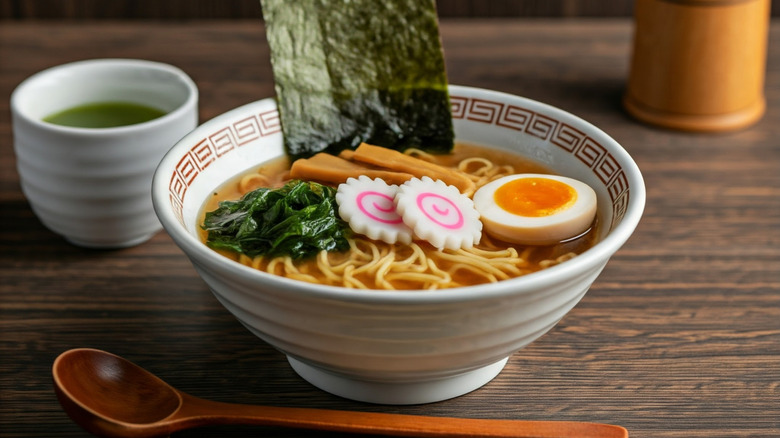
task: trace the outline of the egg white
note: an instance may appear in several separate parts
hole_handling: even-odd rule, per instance
[[[571,178],[556,175],[534,174],[518,174],[504,177],[491,182],[480,188],[473,196],[474,205],[480,215],[485,231],[494,237],[507,242],[530,245],[543,245],[552,244],[578,236],[587,230],[592,224],[596,214],[597,206],[597,199],[595,191],[585,183]],[[496,190],[509,182],[521,178],[543,178],[559,181],[573,188],[577,195],[575,202],[567,208],[561,210],[547,216],[535,217],[521,216],[507,211],[497,205],[494,199]]]

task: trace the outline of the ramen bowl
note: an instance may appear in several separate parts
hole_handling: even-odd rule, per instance
[[[451,107],[457,141],[514,152],[535,161],[557,173],[584,181],[594,189],[598,198],[598,243],[575,258],[535,273],[490,284],[432,291],[366,291],[297,281],[259,271],[229,259],[208,248],[199,238],[199,214],[207,197],[234,177],[284,153],[282,133],[275,99],[265,99],[242,106],[206,122],[179,141],[161,161],[153,181],[153,201],[161,223],[220,302],[253,334],[285,354],[291,366],[302,378],[321,389],[349,399],[382,404],[415,404],[433,402],[459,396],[481,387],[498,375],[511,355],[552,329],[583,297],[611,257],[632,234],[644,209],[645,191],[641,173],[629,154],[613,139],[586,121],[556,108],[521,97],[475,88],[450,86]]]

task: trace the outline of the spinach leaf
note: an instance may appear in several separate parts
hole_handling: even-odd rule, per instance
[[[206,213],[202,228],[208,232],[207,244],[212,248],[233,251],[252,257],[259,255],[275,256],[288,255],[295,259],[312,257],[321,251],[342,251],[348,249],[347,235],[350,231],[348,224],[339,217],[334,188],[316,183],[295,180],[278,189],[261,188],[250,192],[237,201],[222,201],[216,210]]]
[[[354,149],[362,142],[400,150],[415,147],[438,153],[451,152],[454,138],[444,58],[439,33],[435,0],[261,0],[271,58],[280,117],[287,153],[294,159],[307,157],[323,151],[335,154],[344,149]]]

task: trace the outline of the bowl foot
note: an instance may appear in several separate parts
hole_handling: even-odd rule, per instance
[[[64,236],[65,240],[72,244],[83,248],[94,249],[122,249],[136,246],[149,240],[160,230],[155,230],[155,231],[140,237],[134,238],[124,241],[117,241],[105,242],[107,241],[81,239]]]
[[[507,362],[507,358],[478,369],[454,376],[432,380],[394,383],[377,381],[359,380],[305,363],[288,356],[288,361],[296,373],[311,384],[331,394],[358,401],[381,404],[404,405],[429,403],[436,402],[456,397],[477,389],[489,382],[499,374]]]

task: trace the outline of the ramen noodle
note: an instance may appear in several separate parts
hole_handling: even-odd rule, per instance
[[[594,245],[595,221],[589,230],[577,237],[553,245],[525,246],[503,242],[483,233],[479,243],[470,248],[438,250],[426,242],[414,240],[411,244],[398,243],[390,244],[354,233],[349,239],[349,249],[342,252],[321,252],[314,258],[294,261],[290,256],[269,257],[263,256],[252,257],[227,251],[218,251],[223,255],[252,268],[299,281],[350,288],[376,290],[432,290],[491,283],[528,274],[567,261]],[[509,175],[521,173],[552,173],[546,169],[517,155],[472,145],[457,144],[451,155],[432,155],[415,149],[407,150],[407,154],[461,171],[473,181],[477,189],[490,182]],[[260,187],[279,187],[289,180],[289,161],[284,158],[263,164],[260,168],[241,176],[218,189],[204,205],[201,222],[206,212],[216,209],[220,201],[239,199],[243,194]],[[207,232],[202,232],[201,238],[205,242]]]

